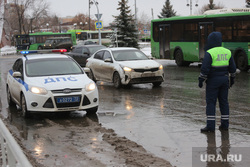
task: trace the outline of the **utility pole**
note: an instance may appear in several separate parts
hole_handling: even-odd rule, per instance
[[[89,32],[90,30],[90,7],[91,3],[90,0],[89,1]]]
[[[137,28],[137,13],[136,0],[135,1],[135,20],[136,30]]]

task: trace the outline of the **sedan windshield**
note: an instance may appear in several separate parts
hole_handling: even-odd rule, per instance
[[[31,77],[40,76],[44,76],[61,75],[80,74],[84,73],[83,72],[79,66],[72,60],[68,58],[51,58],[49,59],[45,59],[27,60],[26,63],[26,75]]]
[[[140,60],[147,60],[149,59],[145,54],[140,51],[136,50],[120,50],[118,51],[114,51],[112,52],[113,54],[114,59],[117,61],[125,61]]]

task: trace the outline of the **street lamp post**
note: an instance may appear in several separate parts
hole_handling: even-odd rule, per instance
[[[98,24],[100,23],[100,17],[101,17],[99,13],[98,2],[95,1],[97,0],[93,0],[93,2],[91,0],[91,3],[92,5],[94,1],[94,3],[96,6],[97,10],[97,14]],[[101,40],[101,35],[100,28],[98,28],[98,33],[99,41],[99,45],[102,45]]]
[[[192,0],[188,0],[187,1],[187,6],[190,7],[190,15],[192,15]],[[196,0],[196,2],[195,6],[198,7],[198,0]],[[188,2],[190,1],[190,3]]]
[[[49,23],[46,23],[47,29],[47,33],[48,31]]]
[[[83,28],[83,22],[80,22],[80,26],[82,30]]]
[[[89,32],[90,30],[90,5],[92,5],[94,3],[90,0],[89,1]]]
[[[74,23],[73,25],[74,27],[75,33],[76,35],[76,29],[77,23]]]

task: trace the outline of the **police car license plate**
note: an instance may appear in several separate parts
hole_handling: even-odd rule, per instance
[[[80,97],[78,96],[73,96],[69,97],[60,97],[56,98],[58,104],[59,103],[68,103],[79,102],[80,101]]]

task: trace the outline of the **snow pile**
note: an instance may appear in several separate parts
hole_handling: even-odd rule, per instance
[[[10,46],[5,46],[2,48],[0,48],[0,56],[5,55],[16,54],[17,50],[16,52],[16,47]]]

